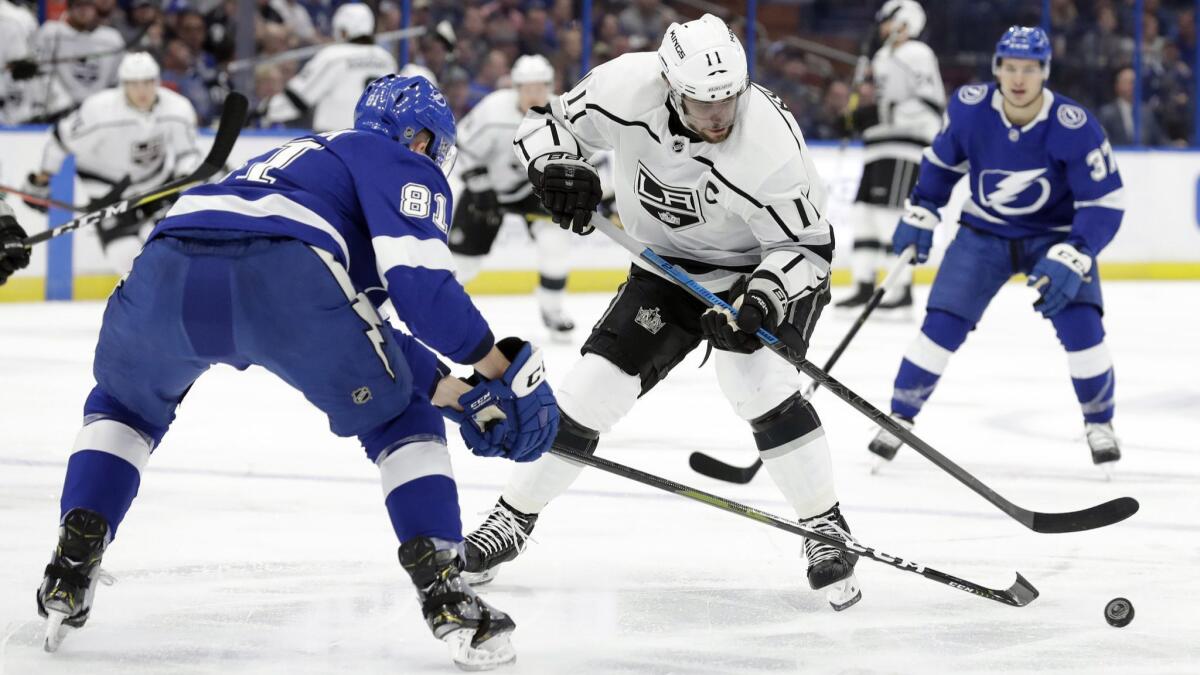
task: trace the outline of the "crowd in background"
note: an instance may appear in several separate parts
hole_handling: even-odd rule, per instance
[[[563,91],[580,79],[583,40],[580,2],[572,0],[412,0],[412,25],[428,27],[426,34],[410,43],[410,60],[430,68],[459,116],[495,88],[505,86],[508,69],[519,54],[542,53],[555,65]],[[762,0],[757,30],[756,80],[780,95],[789,105],[809,138],[838,139],[848,134],[845,111],[852,94],[853,61],[873,26],[878,0],[805,0],[780,4]],[[238,29],[236,0],[94,0],[103,22],[117,29],[129,42],[154,54],[161,64],[163,83],[191,99],[204,124],[215,119],[225,92],[235,84],[226,66],[233,59]],[[1055,49],[1050,87],[1080,101],[1099,115],[1116,145],[1132,143],[1135,0],[1051,0],[1048,24]],[[1144,0],[1141,98],[1142,142],[1149,145],[1185,145],[1194,140],[1196,24],[1194,0]],[[1009,24],[1041,24],[1042,0],[957,0],[924,3],[930,20],[922,38],[937,52],[947,87],[989,79],[992,44]],[[706,10],[724,14],[734,29],[744,35],[743,2],[701,0],[594,0],[592,13],[590,65],[595,66],[627,52],[655,49],[671,21],[697,17]],[[330,19],[340,0],[257,0],[257,18],[252,28],[259,56],[330,41]],[[302,61],[256,66],[244,85],[259,103],[281,92]],[[400,0],[373,0],[377,34],[401,28]],[[795,38],[820,42],[841,51],[841,59],[820,55]],[[871,101],[870,81],[860,85],[860,99]],[[399,57],[399,42],[383,45]]]

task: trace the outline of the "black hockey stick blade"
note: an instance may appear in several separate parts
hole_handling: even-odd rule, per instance
[[[1040,533],[1067,533],[1100,528],[1123,521],[1138,512],[1140,506],[1137,500],[1131,497],[1122,497],[1079,511],[1060,513],[1030,512],[1031,522],[1025,523],[1029,528]]]
[[[749,483],[755,476],[763,464],[761,458],[756,459],[755,463],[747,467],[738,467],[724,462],[701,452],[692,452],[689,457],[689,466],[696,472],[709,477],[731,483],[742,484]]]
[[[224,168],[225,163],[244,125],[248,109],[248,102],[245,96],[237,92],[231,92],[226,98],[213,144],[203,162],[189,175],[163,185],[148,194],[122,200],[91,211],[57,227],[40,232],[23,240],[24,246],[31,246],[86,226],[96,225],[102,220],[174,195],[205,181]]]

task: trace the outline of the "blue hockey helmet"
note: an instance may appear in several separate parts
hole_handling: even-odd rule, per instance
[[[1002,59],[1007,58],[1038,60],[1041,64],[1044,78],[1049,77],[1052,46],[1047,33],[1040,27],[1011,26],[997,43],[993,58],[993,75],[998,72]]]
[[[368,85],[355,106],[354,128],[380,133],[407,147],[423,129],[433,135],[424,152],[448,175],[455,159],[456,126],[453,114],[441,92],[423,76],[407,77],[389,74],[375,80]]]

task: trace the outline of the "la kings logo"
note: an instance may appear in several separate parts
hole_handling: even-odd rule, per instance
[[[161,135],[157,135],[143,141],[136,141],[131,146],[131,160],[134,165],[142,169],[149,169],[157,167],[164,161],[164,140]]]
[[[670,186],[660,181],[639,161],[635,181],[636,192],[644,209],[664,224],[673,229],[685,228],[701,223],[704,219],[697,193],[693,189]]]

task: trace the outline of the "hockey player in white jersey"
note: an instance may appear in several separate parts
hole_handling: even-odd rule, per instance
[[[808,339],[829,296],[829,270],[835,240],[825,213],[827,195],[795,120],[779,98],[749,80],[742,44],[719,18],[707,14],[702,19],[669,26],[659,51],[625,54],[592,70],[574,89],[527,115],[514,144],[536,191],[556,221],[584,235],[601,196],[599,177],[585,158],[602,149],[612,149],[617,209],[627,232],[739,308],[738,318],[706,307],[679,287],[653,274],[640,259],[581,349],[583,355],[557,388],[561,422],[554,446],[577,452],[594,453],[600,438],[704,339],[713,347],[717,381],[736,415],[745,420],[771,476],[804,525],[837,538],[851,537],[835,493],[828,445],[817,412],[802,395],[798,370],[762,346],[753,333],[790,322]],[[516,470],[484,523],[467,538],[467,568],[478,582],[495,576],[497,566],[520,554],[541,511],[576,479],[583,467],[550,454]],[[861,597],[853,569],[858,557],[806,539],[807,577],[813,589],[824,588],[834,609],[845,609]]]
[[[369,6],[362,3],[350,3],[339,6],[332,19],[333,35],[339,41],[322,49],[286,84],[284,91],[271,99],[266,118],[272,123],[287,122],[313,128],[318,133],[353,127],[354,122],[354,108],[365,86],[383,75],[397,72],[397,63],[390,53],[373,42],[375,19]]]
[[[80,108],[57,122],[49,132],[39,171],[28,176],[25,190],[39,196],[46,194],[50,176],[59,172],[66,156],[75,155],[76,173],[86,194],[76,202],[95,206],[104,201],[148,192],[157,186],[190,173],[200,162],[201,154],[197,144],[197,115],[191,103],[184,97],[160,85],[158,65],[147,52],[125,54],[119,68],[120,86],[91,95]],[[149,223],[143,224],[151,214],[132,211],[99,224],[98,235],[106,259],[115,272],[122,274],[129,270],[145,239]]]
[[[923,150],[938,132],[945,107],[945,93],[936,56],[926,44],[917,40],[926,23],[925,11],[917,0],[888,0],[877,13],[879,36],[884,43],[871,60],[871,71],[876,93],[876,104],[853,111],[854,126],[863,129],[864,168],[853,211],[854,239],[851,263],[855,292],[834,305],[839,308],[859,308],[868,301],[874,289],[877,270],[890,267],[890,235],[903,211],[905,200],[915,184]],[[911,313],[912,299],[911,289],[912,267],[902,272],[907,278],[888,292],[879,305],[880,309]]]
[[[459,161],[464,187],[463,195],[457,200],[450,240],[460,282],[465,284],[477,275],[485,257],[491,250],[506,214],[525,220],[537,248],[539,278],[537,297],[543,322],[554,339],[567,339],[575,325],[562,306],[569,269],[570,233],[556,226],[533,191],[524,166],[512,153],[513,138],[529,109],[545,107],[550,99],[555,75],[553,67],[544,56],[527,54],[517,59],[511,72],[512,87],[498,90],[484,97],[460,122]]]
[[[31,19],[26,10],[14,6],[6,0],[0,0],[0,124],[18,124],[28,118],[28,81],[38,74],[37,64],[31,60],[30,41],[36,22],[30,27],[28,23]]]
[[[99,17],[93,0],[68,0],[68,9],[61,20],[45,22],[33,36],[33,50],[37,60],[42,63],[42,76],[35,80],[30,93],[33,114],[38,118],[51,121],[78,106],[90,95],[112,86],[116,81],[117,69],[122,57],[121,51],[125,45],[120,33],[112,27],[99,24]]]

